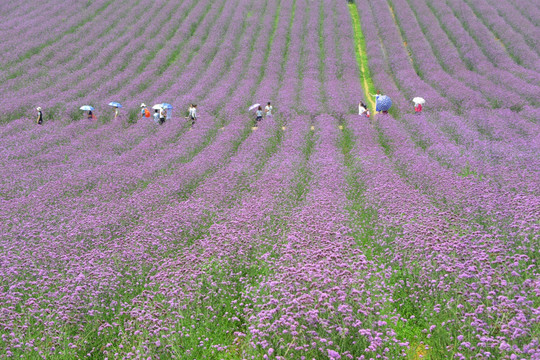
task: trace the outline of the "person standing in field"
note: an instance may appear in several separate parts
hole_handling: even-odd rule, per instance
[[[422,111],[422,104],[418,103],[416,104],[415,105],[415,112],[416,114],[420,114]]]
[[[380,89],[379,91],[378,89],[376,94],[370,94],[370,95],[375,97],[376,101],[376,112],[380,112],[381,111],[378,106],[379,106],[377,102],[378,98],[383,95],[380,93]]]
[[[272,112],[273,108],[271,104],[271,102],[268,102],[265,108],[265,112],[267,117],[270,116],[272,116]]]
[[[36,109],[38,113],[36,122],[37,122],[38,125],[42,125],[43,121],[43,116],[41,107],[37,107],[37,109]]]
[[[157,109],[155,109],[155,111],[153,115],[153,119],[156,124],[159,124],[159,110]]]
[[[88,119],[91,120],[95,117],[94,116],[92,110],[89,110],[88,113]]]
[[[366,105],[362,102],[360,102],[358,106],[359,114],[360,115],[367,115],[368,109]]]
[[[149,118],[151,115],[149,110],[148,109],[146,104],[142,103],[141,106],[141,111],[140,115],[141,121],[143,117],[145,117]]]
[[[167,114],[167,112],[165,108],[161,108],[159,112],[159,124],[162,125],[165,121]]]
[[[263,113],[262,108],[263,107],[259,106],[256,112],[256,123],[260,122],[261,120],[262,122],[263,117]]]
[[[191,125],[194,125],[197,119],[197,105],[195,104],[191,104],[190,108],[188,110],[188,114],[189,118],[191,121]]]

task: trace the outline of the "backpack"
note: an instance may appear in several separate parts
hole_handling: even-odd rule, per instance
[[[151,115],[150,111],[146,108],[145,107],[145,111],[144,114],[146,118],[147,116],[147,118],[151,116]]]

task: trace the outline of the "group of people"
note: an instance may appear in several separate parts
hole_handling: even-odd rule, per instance
[[[154,109],[154,111],[153,116],[151,113],[148,107],[145,103],[140,104],[140,108],[141,106],[140,119],[152,117],[155,123],[161,125],[165,123],[166,119],[170,118],[170,114],[168,113],[167,108],[163,107],[158,108]]]
[[[153,115],[151,113],[146,104],[142,102],[141,106],[140,119],[152,117],[155,123],[160,125],[164,124],[167,119],[170,119],[170,113],[172,109],[167,110],[167,108],[163,106],[155,109]],[[191,120],[193,126],[195,123],[197,117],[196,112],[197,104],[191,104],[188,110],[188,116]]]
[[[262,107],[259,105],[256,111],[256,115],[255,124],[256,124],[261,121],[262,121],[263,117],[263,113],[264,114],[267,116],[272,116],[273,105],[272,107],[271,102],[268,102],[264,109],[264,113]]]
[[[380,108],[378,98],[387,97],[381,94],[379,89],[376,94],[369,94],[374,97],[375,97],[376,101],[376,112],[379,112],[383,114],[388,114],[388,110],[385,108]],[[370,118],[370,112],[366,104],[361,100],[358,106],[358,114],[365,117]],[[422,111],[422,104],[426,101],[423,99],[418,97],[413,99],[415,113],[419,115]]]
[[[172,111],[172,106],[168,113],[167,108],[163,106],[155,109],[153,115],[148,107],[145,103],[140,104],[141,109],[140,114],[140,119],[153,117],[154,122],[160,125],[164,124],[167,119],[170,119],[170,111]],[[272,116],[273,107],[269,101],[264,109],[259,105],[257,103],[256,112],[255,125],[263,120],[263,116]],[[191,104],[189,107],[186,119],[190,120],[192,126],[197,122],[197,104]],[[364,116],[370,118],[371,115],[367,105],[362,100],[358,106],[358,112],[360,116]],[[42,109],[41,107],[37,107],[37,118],[36,123],[39,125],[43,124],[44,119]],[[415,102],[415,113],[419,115],[422,111],[422,103]],[[378,89],[377,94],[369,94],[377,99],[376,100],[383,96]],[[88,112],[88,119],[96,119],[91,109]],[[382,112],[383,114],[387,114],[388,110],[379,109],[378,104],[375,112]],[[118,108],[115,108],[115,119],[118,115]]]

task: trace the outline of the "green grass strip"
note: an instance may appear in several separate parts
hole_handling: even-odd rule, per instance
[[[348,4],[348,6],[352,21],[355,45],[355,50],[357,62],[360,70],[359,74],[365,97],[374,113],[376,106],[375,101],[370,94],[375,94],[375,87],[369,69],[367,53],[367,49],[364,36],[362,31],[360,18],[355,4]]]

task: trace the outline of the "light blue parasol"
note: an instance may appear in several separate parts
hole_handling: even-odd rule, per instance
[[[387,111],[391,108],[392,104],[391,98],[385,95],[382,95],[377,98],[376,106],[377,110],[378,111]]]

